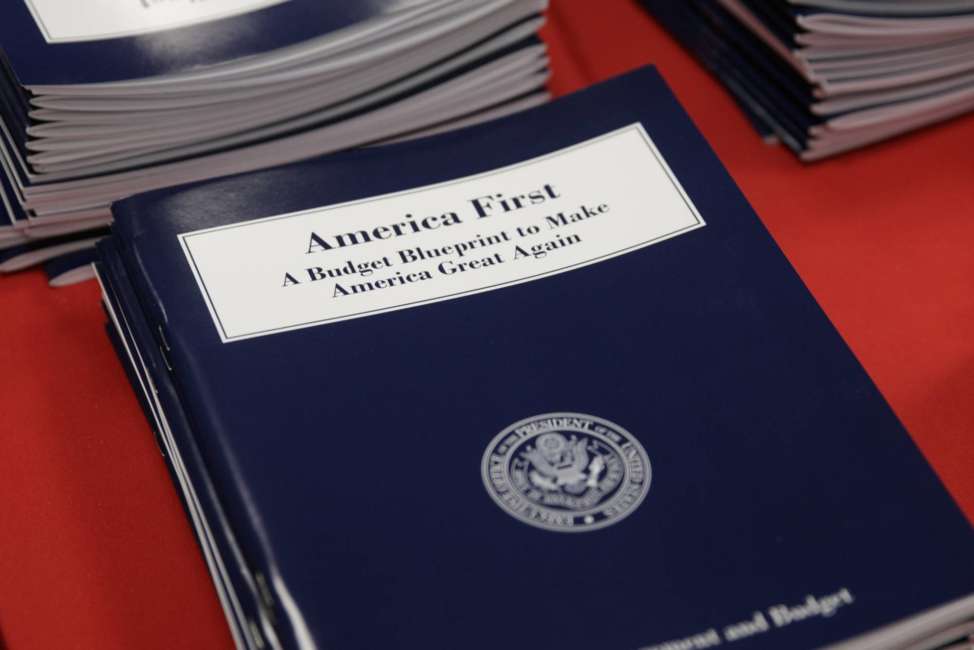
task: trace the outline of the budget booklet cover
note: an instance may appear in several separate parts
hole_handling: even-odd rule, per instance
[[[156,379],[173,386],[187,430],[175,437],[193,446],[192,480],[205,480],[221,516],[203,513],[239,546],[239,569],[259,579],[262,622],[285,647],[521,649],[813,648],[851,640],[859,647],[905,647],[972,616],[972,530],[912,441],[655,71],[643,69],[518,116],[440,136],[346,153],[298,165],[135,197],[115,205],[116,227],[101,273],[132,285],[136,299],[115,306],[148,324],[136,338],[141,349],[163,357]]]

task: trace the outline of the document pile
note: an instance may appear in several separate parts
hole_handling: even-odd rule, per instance
[[[272,166],[340,149],[485,120],[546,101],[547,55],[536,34],[543,21],[544,0],[380,0],[372,2],[324,2],[316,0],[107,0],[91,3],[72,0],[8,0],[0,10],[0,161],[4,170],[0,177],[0,271],[13,270],[86,248],[105,231],[111,202],[137,192]]]
[[[143,194],[116,203],[113,235],[99,242],[99,272],[111,335],[158,438],[197,535],[236,642],[240,648],[669,650],[675,648],[929,650],[966,637],[974,620],[974,532],[659,76],[647,68],[502,120],[407,142],[348,151],[280,168]]]
[[[854,149],[974,110],[974,0],[691,0],[687,2],[641,0],[642,4],[725,84],[762,132],[783,142],[804,160],[811,161]]]

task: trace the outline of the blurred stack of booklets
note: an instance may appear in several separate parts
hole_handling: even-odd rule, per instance
[[[547,55],[537,36],[546,0],[378,0],[370,2],[327,2],[316,0],[105,0],[93,3],[70,0],[8,0],[0,10],[0,160],[4,169],[0,177],[0,271],[9,271],[56,258],[47,269],[52,278],[68,282],[71,264],[82,264],[93,240],[104,234],[112,201],[138,192],[286,163],[334,150],[485,120],[546,101]]]
[[[108,330],[146,411],[196,532],[236,642],[240,648],[666,650],[678,648],[928,650],[966,638],[974,616],[974,531],[654,69],[645,68],[517,115],[427,138],[347,151],[292,165],[138,195],[114,204],[113,234],[97,244]]]
[[[644,6],[725,84],[761,132],[782,141],[804,160],[812,161],[860,147],[974,110],[974,0],[691,0],[687,2],[640,0]]]

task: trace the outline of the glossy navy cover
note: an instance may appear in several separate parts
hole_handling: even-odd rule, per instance
[[[974,592],[974,533],[889,408],[655,71],[642,69],[545,106],[500,121],[418,141],[348,152],[293,166],[133,197],[116,205],[116,235],[149,321],[164,348],[204,466],[251,568],[268,576],[270,606],[283,637],[306,647],[638,649],[698,637],[698,647],[809,648],[844,639]],[[679,236],[565,273],[451,300],[224,343],[177,236],[187,232],[396,192],[501,168],[610,133],[639,122],[707,225]],[[590,445],[572,456],[612,455],[596,438],[628,441],[626,458],[641,467],[640,494],[611,526],[580,520],[574,533],[523,522],[492,494],[481,464],[514,424],[554,413],[586,413],[598,433],[576,433]],[[585,487],[537,459],[531,480],[558,494]],[[590,464],[580,476],[607,476]],[[609,165],[585,173],[623,173]]]
[[[367,0],[328,2],[317,0],[285,0],[244,13],[150,33],[72,42],[49,42],[31,11],[30,0],[7,0],[0,10],[0,45],[20,83],[26,85],[82,84],[137,79],[180,72],[196,67],[222,63],[296,44],[346,28],[400,8],[407,3],[402,0]],[[142,3],[149,12],[160,0],[130,0]],[[165,0],[171,3],[185,0]]]

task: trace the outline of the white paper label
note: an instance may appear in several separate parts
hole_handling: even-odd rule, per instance
[[[415,189],[310,210],[181,234],[180,241],[222,340],[226,342],[356,318],[476,294],[569,271],[622,255],[704,226],[704,222],[640,124],[635,124],[541,157],[496,170]]]
[[[283,0],[25,0],[47,42],[56,43],[96,40],[137,35],[186,26],[245,13],[287,1]]]

